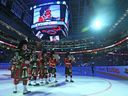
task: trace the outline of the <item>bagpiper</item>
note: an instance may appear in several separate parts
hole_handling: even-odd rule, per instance
[[[14,82],[15,87],[13,93],[17,93],[17,85],[18,85],[20,80],[23,81],[23,86],[24,86],[23,90],[23,94],[26,94],[31,92],[32,91],[28,91],[27,86],[27,84],[29,76],[28,71],[30,63],[30,55],[31,53],[29,49],[28,48],[27,42],[28,43],[26,40],[23,40],[19,43],[18,50],[16,53],[16,55],[15,55],[17,60],[15,61],[17,62],[13,62],[13,67],[10,69],[13,70],[13,74]]]
[[[75,60],[75,58],[73,57],[74,56],[69,53],[71,52],[67,52],[64,59],[65,67],[65,74],[66,80],[64,81],[68,82],[68,78],[67,80],[68,76],[70,76],[70,82],[74,82],[72,79],[72,64]]]
[[[48,79],[49,76],[48,71],[49,66],[48,63],[48,57],[49,59],[47,52],[47,50],[45,48],[42,53],[42,69],[41,67],[42,71],[42,75],[45,80],[45,84],[49,84]]]
[[[17,84],[18,86],[20,79],[21,81],[21,68],[22,60],[20,56],[19,57],[18,52],[19,51],[15,52],[15,54],[13,58],[11,60],[11,65],[12,63],[11,68],[11,77],[12,77],[14,81],[13,80],[14,85],[14,89],[13,93],[17,93]]]
[[[39,86],[39,83],[37,83],[38,72],[38,68],[39,69],[37,64],[38,62],[38,57],[36,51],[37,50],[32,50],[31,60],[30,65],[30,80],[28,85],[31,86],[31,84],[32,86],[31,81],[34,80],[34,86]]]
[[[51,81],[51,77],[53,74],[54,80],[54,82],[57,82],[56,77],[56,67],[57,63],[60,58],[58,54],[54,54],[56,53],[53,51],[50,53],[49,64],[49,81]]]

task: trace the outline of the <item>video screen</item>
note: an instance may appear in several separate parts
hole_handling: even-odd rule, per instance
[[[65,23],[68,24],[68,10],[66,8],[65,19]]]
[[[40,40],[43,36],[42,32],[40,31],[38,31],[36,35]]]
[[[34,17],[33,24],[43,22],[53,21],[57,21],[60,20],[60,5],[44,5],[46,6],[42,6],[38,8],[34,9]]]
[[[5,7],[6,6],[7,0],[1,0],[1,5],[2,3]]]
[[[50,41],[52,42],[56,42],[60,40],[58,35],[56,36],[50,36]]]

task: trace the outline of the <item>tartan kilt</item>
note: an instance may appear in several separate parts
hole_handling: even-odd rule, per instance
[[[27,64],[22,64],[21,71],[21,79],[28,79],[29,77],[29,65]]]
[[[54,67],[49,67],[49,73],[55,74],[56,72],[56,68]]]
[[[39,75],[41,78],[44,74],[44,70],[43,67],[40,67],[38,70]]]
[[[37,67],[33,67],[31,70],[31,75],[33,76],[37,76],[38,74],[38,68]]]
[[[20,68],[16,68],[12,71],[11,72],[11,77],[15,79],[21,79],[21,69]]]
[[[65,74],[70,75],[72,74],[72,68],[68,67],[65,67]]]
[[[48,72],[48,68],[44,68],[44,74],[47,74]]]

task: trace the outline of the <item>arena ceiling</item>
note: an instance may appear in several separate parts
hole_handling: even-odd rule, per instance
[[[127,30],[127,27],[126,29],[128,22],[126,18],[124,23],[123,21],[121,25],[116,27],[113,31],[114,32],[109,32],[110,30],[117,21],[118,23],[118,21],[127,9],[128,7],[128,1],[126,0],[65,0],[67,3],[69,7],[70,13],[70,26],[69,37],[77,39],[86,37],[95,36],[93,37],[100,35],[98,36],[102,36],[103,38],[107,36],[108,37],[114,35],[116,35],[116,33]],[[101,22],[105,25],[103,29],[99,31],[103,31],[101,32],[94,33],[97,31],[93,30],[87,28],[92,25],[92,21],[96,19],[96,18],[103,19],[105,19]],[[27,6],[28,8],[25,9],[29,11],[29,8],[35,5],[35,4],[37,5],[44,2],[55,1],[53,0],[20,0],[18,1],[23,3],[22,4]],[[86,28],[88,29],[84,32],[83,33],[83,29],[87,29]],[[54,0],[56,1],[58,0]]]

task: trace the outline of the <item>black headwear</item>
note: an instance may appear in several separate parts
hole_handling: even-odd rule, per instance
[[[70,54],[70,52],[67,52],[65,55],[65,57],[68,57]]]
[[[42,53],[45,54],[43,53],[47,53],[47,49],[43,49]]]
[[[20,42],[18,46],[18,49],[22,49],[23,45],[29,43],[25,40],[24,40],[20,41]]]
[[[54,54],[55,54],[55,51],[53,50],[49,53]]]
[[[53,49],[50,53],[50,56],[52,59],[53,55],[54,53],[55,55],[55,51]]]

